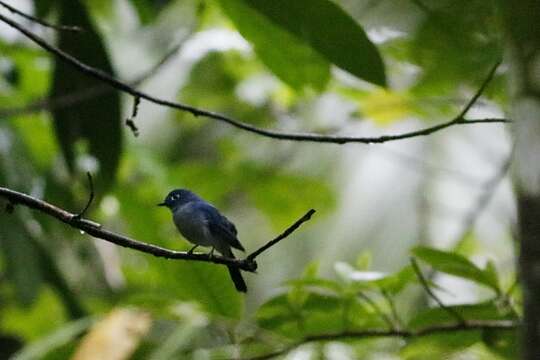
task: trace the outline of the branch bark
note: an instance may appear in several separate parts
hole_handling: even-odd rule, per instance
[[[504,17],[508,39],[508,48],[512,90],[514,91],[511,110],[516,120],[515,134],[516,140],[514,178],[517,197],[519,250],[518,272],[523,290],[523,306],[522,353],[523,359],[532,360],[540,359],[540,288],[540,163],[537,158],[540,151],[540,83],[538,76],[540,69],[540,28],[538,20],[540,12],[540,2],[536,0],[520,0],[516,1],[500,1],[501,13]]]
[[[370,329],[337,333],[310,335],[301,340],[274,352],[257,356],[241,359],[244,360],[262,360],[271,359],[285,354],[306,343],[321,341],[327,341],[374,338],[387,338],[391,337],[408,338],[419,337],[442,333],[450,333],[460,331],[499,330],[504,330],[508,331],[515,330],[519,325],[517,322],[509,320],[498,320],[494,321],[486,320],[482,321],[478,320],[469,320],[466,324],[462,323],[454,324],[445,324],[428,327],[419,330],[377,329]]]
[[[96,238],[110,242],[120,246],[133,249],[159,257],[170,259],[177,259],[208,262],[236,267],[244,271],[255,272],[257,268],[256,257],[290,235],[304,223],[309,220],[315,212],[312,208],[303,216],[278,236],[242,259],[234,259],[225,257],[218,255],[211,255],[204,253],[192,253],[167,249],[159,246],[139,241],[117,233],[112,232],[102,228],[100,224],[90,220],[82,218],[83,212],[79,214],[72,213],[49,203],[26,194],[15,191],[4,187],[0,187],[0,196],[8,200],[11,205],[22,205],[36,210],[46,214],[74,228],[82,231]],[[89,207],[89,201],[84,211]]]
[[[50,44],[40,37],[16,22],[0,14],[0,21],[15,29],[45,50],[88,76],[93,77],[123,92],[159,105],[190,113],[196,117],[200,116],[225,123],[242,130],[262,136],[279,140],[306,142],[342,144],[351,143],[362,143],[367,144],[382,143],[429,135],[455,125],[464,125],[498,123],[509,123],[508,119],[485,119],[467,120],[464,116],[481,95],[491,80],[498,66],[498,62],[492,69],[479,89],[458,115],[451,120],[431,127],[395,135],[386,135],[375,137],[341,136],[337,135],[325,135],[314,133],[291,133],[265,129],[253,126],[249,124],[232,118],[222,114],[180,103],[159,98],[141,91],[123,82],[100,70],[86,64],[60,49]]]
[[[508,37],[509,62],[511,69],[511,87],[514,91],[512,103],[512,113],[515,118],[515,135],[516,139],[514,179],[517,196],[519,251],[518,271],[523,289],[523,305],[524,319],[522,333],[522,359],[531,360],[540,359],[540,190],[540,164],[538,157],[540,150],[540,81],[538,75],[540,71],[540,29],[538,22],[540,11],[540,2],[536,0],[519,0],[517,1],[500,1],[501,13],[504,18]]]

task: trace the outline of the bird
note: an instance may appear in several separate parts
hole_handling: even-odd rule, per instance
[[[199,246],[212,247],[209,253],[210,257],[215,249],[225,257],[233,259],[235,258],[231,248],[246,251],[237,237],[237,230],[234,224],[228,219],[220,213],[218,209],[190,190],[184,189],[176,189],[169,192],[164,201],[156,205],[166,207],[171,211],[173,221],[177,228],[184,238],[194,245],[187,253],[192,253]],[[228,271],[237,291],[247,293],[247,287],[239,269],[234,266],[228,265]]]

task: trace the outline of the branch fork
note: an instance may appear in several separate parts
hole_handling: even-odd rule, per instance
[[[6,198],[11,207],[18,204],[24,206],[37,210],[50,216],[72,227],[80,230],[92,236],[115,244],[124,247],[133,249],[159,257],[170,259],[179,259],[208,262],[236,267],[242,270],[255,273],[257,269],[256,258],[271,247],[275,245],[290,235],[296,230],[305,222],[309,220],[315,212],[314,208],[310,210],[290,226],[282,233],[245,257],[241,259],[235,259],[212,254],[200,253],[192,253],[184,251],[178,251],[172,250],[155,245],[139,241],[128,237],[105,229],[98,223],[83,217],[91,205],[94,198],[94,193],[92,177],[90,173],[87,173],[90,193],[89,198],[83,210],[79,213],[72,213],[47,202],[23,193],[4,187],[0,187],[0,197]]]
[[[139,101],[143,99],[154,104],[189,113],[196,117],[203,117],[222,122],[242,130],[261,136],[278,140],[305,142],[342,144],[351,143],[358,143],[371,144],[388,142],[429,135],[438,131],[457,125],[469,125],[481,123],[487,124],[492,123],[510,123],[509,119],[466,119],[465,115],[476,102],[493,78],[500,62],[494,65],[476,93],[467,103],[459,114],[451,120],[429,127],[409,132],[399,134],[374,137],[329,135],[307,132],[291,133],[256,127],[250,124],[219,113],[177,102],[167,100],[139,90],[130,85],[99,69],[82,62],[73,56],[50,44],[47,41],[6,16],[0,14],[0,21],[13,28],[45,50],[85,75],[92,77],[124,93],[132,96]],[[136,126],[135,131],[130,127],[137,135]]]

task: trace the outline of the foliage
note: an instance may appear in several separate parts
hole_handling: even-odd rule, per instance
[[[373,245],[401,222],[401,213],[392,224],[382,216],[398,207],[403,198],[371,204],[366,212],[348,204],[357,200],[343,188],[361,188],[364,183],[349,174],[366,164],[356,160],[363,150],[352,146],[348,149],[269,140],[183,112],[166,111],[143,100],[133,120],[141,132],[138,138],[124,125],[134,101],[21,38],[12,38],[0,27],[0,186],[31,194],[75,213],[84,207],[89,193],[84,173],[89,170],[95,175],[97,197],[86,215],[104,227],[142,241],[173,249],[189,249],[170,221],[170,215],[155,206],[171,188],[191,188],[220,208],[236,223],[242,243],[252,250],[276,235],[310,207],[319,210],[314,221],[259,260],[258,274],[248,274],[248,298],[235,291],[224,266],[190,261],[165,260],[90,239],[50,217],[16,205],[12,213],[0,197],[0,357],[62,359],[74,355],[98,326],[135,327],[131,335],[117,333],[116,351],[122,342],[131,342],[122,355],[137,359],[212,358],[249,358],[277,352],[276,357],[303,351],[314,358],[390,358],[410,359],[463,357],[514,359],[519,340],[513,324],[519,322],[521,293],[499,259],[478,262],[472,255],[482,255],[482,242],[471,235],[468,249],[447,250],[424,243],[405,249],[418,238],[413,232],[399,233],[400,243],[387,246],[382,253],[361,250],[365,244]],[[226,115],[255,126],[292,132],[340,133],[402,129],[412,117],[419,123],[448,120],[457,113],[502,53],[503,43],[495,5],[490,1],[390,1],[380,5],[370,1],[148,0],[108,1],[34,0],[34,15],[47,21],[83,27],[82,33],[46,29],[39,33],[78,60],[155,95]],[[444,280],[450,277],[474,294],[474,301],[441,307],[429,297],[413,267],[391,257],[398,248],[420,262],[430,290],[446,302],[456,295]],[[353,234],[344,253],[337,257],[341,231],[366,217],[374,220],[369,240]],[[482,101],[505,107],[504,71],[499,71]],[[147,74],[163,55],[179,44],[177,54]],[[387,195],[403,185],[402,179],[393,178]],[[36,32],[37,24],[6,14]],[[360,178],[379,177],[366,170]],[[338,221],[339,216],[354,218],[348,223]],[[146,81],[132,82],[142,74]],[[149,321],[138,328],[141,317]]]
[[[76,171],[75,154],[78,145],[87,146],[87,154],[96,159],[99,165],[98,169],[92,169],[90,165],[86,165],[87,169],[97,173],[97,188],[103,192],[114,179],[118,164],[122,146],[120,115],[120,99],[117,91],[99,96],[94,96],[78,104],[88,110],[82,112],[76,111],[71,107],[60,107],[53,110],[52,115],[54,119],[55,132],[67,166],[71,172]],[[79,59],[108,73],[112,73],[112,67],[102,39],[91,22],[86,9],[79,2],[62,1],[58,9],[60,15],[58,20],[62,23],[76,23],[85,30],[82,39],[79,34],[65,31],[60,32],[58,42],[59,47]],[[50,93],[52,98],[56,98],[102,86],[100,82],[85,75],[72,68],[72,66],[57,58],[55,60]],[[80,139],[86,142],[77,144]],[[104,127],[107,131],[101,131]]]

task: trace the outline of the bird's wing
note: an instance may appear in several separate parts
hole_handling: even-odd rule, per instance
[[[236,249],[244,251],[244,248],[237,238],[237,230],[234,224],[227,219],[226,217],[219,213],[217,209],[210,205],[209,205],[205,212],[208,217],[208,224],[210,231],[213,235],[218,236],[225,240],[229,245]]]

